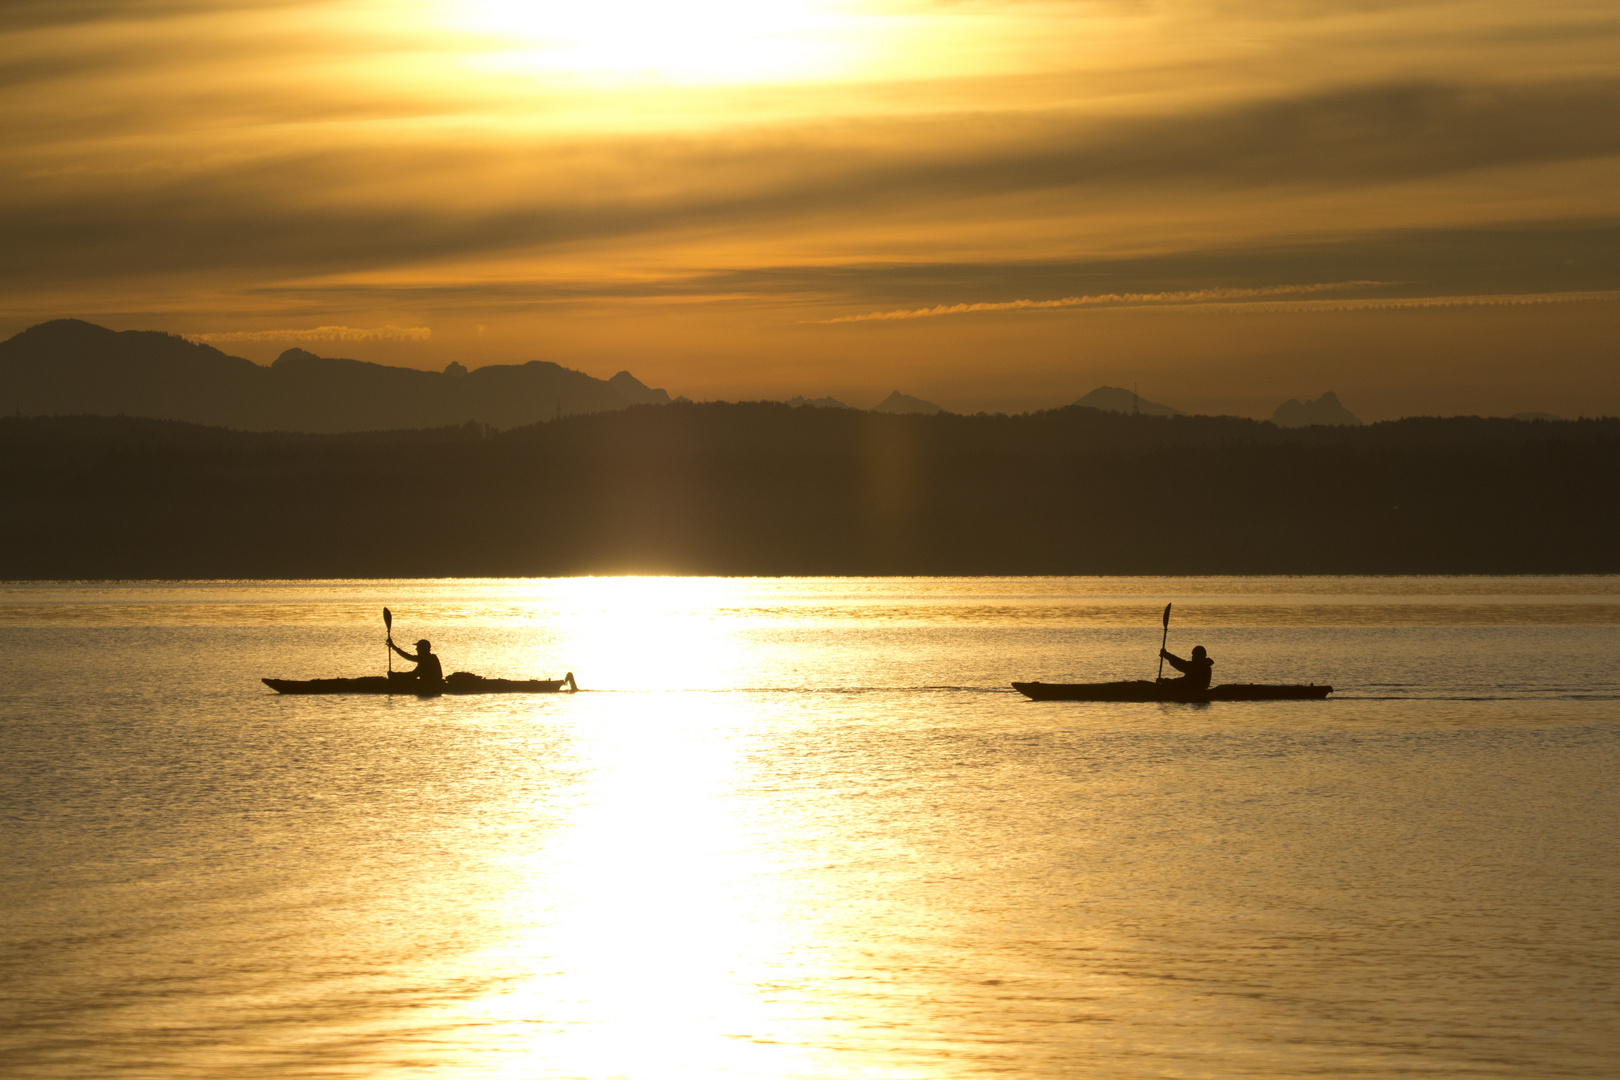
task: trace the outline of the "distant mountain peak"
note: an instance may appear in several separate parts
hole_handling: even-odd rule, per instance
[[[1313,426],[1361,426],[1362,421],[1341,404],[1334,391],[1327,391],[1315,400],[1302,402],[1297,399],[1290,399],[1277,408],[1270,420],[1279,427],[1290,428]]]
[[[666,390],[647,387],[627,371],[620,371],[607,380],[607,384],[619,393],[630,404],[668,404],[672,402]]]
[[[797,396],[785,403],[789,406],[795,408],[807,406],[821,408],[851,409],[849,405],[830,396],[825,396],[819,399],[807,399],[802,396]]]
[[[26,328],[0,344],[10,356],[60,357],[108,350],[130,356],[177,355],[208,358],[227,358],[225,354],[210,345],[192,342],[180,336],[161,331],[130,330],[116,331],[75,317],[48,321]]]
[[[885,399],[869,411],[893,414],[924,414],[931,415],[943,412],[943,408],[935,404],[900,392],[896,389]]]
[[[116,331],[83,320],[72,318],[49,320],[49,321],[31,326],[15,336],[21,339],[48,340],[103,340],[116,335]]]
[[[1148,401],[1140,398],[1131,390],[1106,386],[1101,386],[1074,402],[1076,406],[1087,407],[1109,412],[1138,414],[1152,416],[1183,416],[1181,411],[1169,406]]]

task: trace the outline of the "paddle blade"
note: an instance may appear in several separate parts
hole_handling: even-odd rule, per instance
[[[384,606],[383,611],[383,620],[385,624],[385,629],[391,632],[392,616],[390,609]]]
[[[1169,621],[1172,604],[1167,603],[1163,613],[1163,626],[1167,630]]]

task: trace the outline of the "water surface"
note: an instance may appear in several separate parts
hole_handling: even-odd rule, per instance
[[[1620,669],[1620,578],[646,579],[18,584],[0,587],[0,640],[10,661],[3,699],[0,1058],[25,1077],[943,1078],[948,1077],[1610,1077],[1620,1070]],[[1175,601],[1171,649],[1209,648],[1218,681],[1316,681],[1338,688],[1330,701],[1187,705],[1025,702],[1007,683],[1151,677],[1167,601]],[[528,698],[281,698],[257,681],[381,672],[384,603],[402,642],[431,637],[447,668],[511,677],[576,675],[586,693]]]

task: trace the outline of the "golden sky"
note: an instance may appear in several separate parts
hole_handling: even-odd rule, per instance
[[[1620,414],[1620,12],[1613,0],[931,0],[594,0],[9,0],[0,10],[1,334],[56,316],[182,333],[265,363],[287,347],[427,368],[547,359],[605,378],[620,369],[697,400],[832,395],[864,407],[897,388],[962,412],[1062,405],[1105,382],[1187,410],[1266,416],[1281,400],[1332,391],[1367,420],[1424,413]]]

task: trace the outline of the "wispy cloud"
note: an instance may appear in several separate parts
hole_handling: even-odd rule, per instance
[[[1515,307],[1588,302],[1611,302],[1620,300],[1620,291],[1589,290],[1553,293],[1506,294],[1307,300],[1280,302],[1263,302],[1245,306],[1253,308],[1298,311],[1350,311],[1413,308],[1477,307]]]
[[[1207,304],[1322,292],[1332,290],[1380,286],[1385,283],[1373,281],[1284,285],[1256,288],[1216,288],[1187,291],[1149,293],[1113,293],[1089,296],[1074,296],[1050,300],[1019,299],[1014,301],[937,305],[932,307],[851,315],[816,321],[826,324],[889,320],[902,320],[981,312],[999,312],[1099,306]]]
[[[947,123],[902,118],[779,129],[776,139],[750,141],[746,133],[621,138],[463,137],[451,149],[431,127],[372,143],[184,157],[185,168],[121,168],[122,141],[102,160],[20,169],[0,198],[0,279],[14,288],[47,280],[94,281],[108,276],[231,272],[271,280],[529,252],[532,256],[681,234],[698,251],[718,237],[751,255],[777,254],[808,221],[870,252],[901,217],[925,222],[929,246],[945,249],[994,225],[1014,257],[1036,244],[1018,225],[1028,216],[1069,218],[1059,229],[1079,229],[1113,199],[1151,215],[1153,207],[1264,201],[1276,210],[1270,229],[1306,226],[1286,216],[1285,191],[1379,191],[1385,184],[1441,180],[1488,168],[1537,167],[1620,156],[1620,79],[1535,87],[1374,85],[1163,116],[1104,122],[1047,110],[1014,122],[963,114]]]
[[[374,329],[356,328],[344,326],[325,326],[303,329],[280,329],[181,334],[185,338],[193,342],[211,344],[249,342],[324,342],[333,341],[356,342],[420,342],[430,339],[433,331],[428,327],[396,327],[390,325]]]

